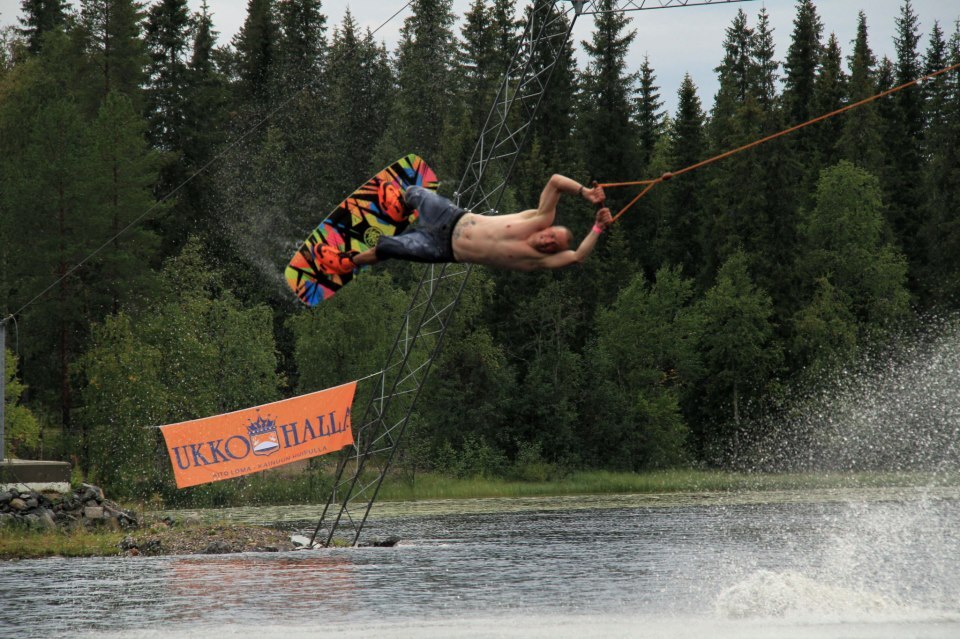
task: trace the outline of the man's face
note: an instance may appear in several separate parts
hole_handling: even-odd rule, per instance
[[[551,254],[569,249],[569,231],[564,227],[553,226],[543,230],[535,234],[533,245],[536,249],[542,253]]]

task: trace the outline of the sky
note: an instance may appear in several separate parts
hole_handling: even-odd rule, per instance
[[[632,19],[630,27],[638,32],[627,61],[631,69],[638,69],[645,56],[649,56],[665,106],[672,114],[676,104],[676,94],[685,73],[689,73],[697,86],[705,109],[709,108],[717,88],[716,74],[713,70],[722,60],[722,44],[725,32],[737,11],[742,8],[749,16],[751,26],[755,25],[757,12],[765,5],[773,26],[778,59],[783,61],[792,31],[796,0],[755,0],[748,2],[719,3],[711,5],[678,7],[628,12]],[[851,52],[859,11],[863,10],[867,17],[871,47],[878,58],[884,55],[894,58],[893,33],[903,0],[818,0],[816,4],[827,34],[835,32],[846,57]],[[348,6],[360,26],[375,29],[406,4],[406,0],[324,0],[323,7],[330,29],[341,22]],[[926,49],[930,29],[934,21],[939,21],[943,30],[949,34],[960,17],[960,3],[956,0],[911,0],[915,12],[919,16],[922,35],[920,50]],[[246,0],[208,0],[215,27],[220,33],[220,43],[227,44],[244,22],[247,4]],[[376,37],[392,49],[398,38],[403,18],[410,13],[406,10],[381,29]],[[591,16],[581,16],[577,21],[574,32],[580,63],[585,59],[580,41],[589,39],[593,20]],[[0,0],[0,26],[15,24],[20,11],[21,0]],[[453,0],[453,11],[462,18],[471,0]],[[192,9],[198,9],[202,0],[188,0]],[[648,6],[658,5],[664,0],[650,0]]]

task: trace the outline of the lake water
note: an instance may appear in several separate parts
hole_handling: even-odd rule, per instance
[[[777,637],[960,637],[960,496],[951,490],[885,490],[669,497],[627,496],[515,500],[492,500],[377,506],[364,538],[398,535],[404,540],[397,547],[156,558],[50,559],[0,563],[0,637],[242,637],[292,639],[299,637]],[[307,521],[316,517],[315,506],[270,511],[255,509],[217,513],[245,520]]]

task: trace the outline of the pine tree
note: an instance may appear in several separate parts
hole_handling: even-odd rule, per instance
[[[459,129],[457,137],[461,147],[456,160],[457,175],[468,160],[476,137],[486,123],[487,114],[500,86],[504,69],[493,63],[503,54],[497,48],[497,34],[493,27],[493,9],[481,0],[474,0],[465,16],[458,48],[457,64],[458,70],[456,91],[460,97],[457,101],[457,106],[462,112],[457,128]]]
[[[89,51],[99,78],[99,88],[95,90],[98,105],[111,92],[122,93],[133,99],[138,99],[146,79],[146,68],[149,60],[142,34],[142,23],[144,18],[143,5],[135,0],[81,0],[81,20],[87,36]]]
[[[645,56],[640,71],[636,118],[638,131],[639,149],[637,169],[645,174],[653,155],[655,147],[663,133],[663,104],[660,99],[659,88],[655,85],[656,77],[652,68],[649,63],[649,57]]]
[[[789,124],[798,124],[818,115],[812,111],[815,102],[815,91],[817,72],[820,65],[822,47],[821,38],[823,26],[812,0],[798,0],[797,9],[791,41],[784,66],[785,72],[784,102]]]
[[[519,25],[515,17],[515,0],[493,0],[493,5],[491,9],[491,29],[493,33],[494,47],[496,54],[491,62],[492,73],[505,73],[517,49],[520,40]]]
[[[187,71],[187,92],[189,96],[184,105],[185,110],[184,119],[187,132],[180,145],[187,166],[198,168],[206,163],[223,138],[223,123],[225,119],[228,98],[227,81],[214,62],[214,49],[218,34],[214,29],[206,0],[202,0],[201,11],[192,16],[193,30],[192,50]]]
[[[636,36],[636,30],[627,30],[630,20],[624,13],[613,11],[613,0],[602,0],[597,7],[602,12],[597,16],[591,42],[581,42],[589,58],[583,76],[583,145],[586,164],[594,175],[606,180],[634,179],[639,168],[637,161],[638,133],[635,120],[638,73],[628,73],[626,56]]]
[[[298,91],[318,80],[324,71],[326,51],[326,16],[321,13],[321,0],[279,0],[278,5],[281,34],[277,49],[278,65],[283,94],[288,95]]]
[[[955,305],[960,291],[960,261],[957,257],[960,246],[960,72],[955,71],[938,77],[923,87],[926,128],[924,141],[929,162],[924,172],[924,205],[927,212],[925,222],[924,239],[929,271],[924,273],[925,284],[931,291],[930,305]],[[925,73],[929,74],[940,69],[960,63],[960,21],[948,43],[943,42],[942,32],[936,22],[931,32],[930,42],[925,58]]]
[[[464,18],[457,58],[460,75],[464,84],[461,90],[477,112],[470,122],[479,127],[484,123],[475,121],[486,114],[479,111],[489,103],[503,69],[492,69],[491,62],[496,52],[496,34],[492,28],[493,8],[488,8],[484,0],[474,0]]]
[[[814,96],[815,100],[815,113],[819,115],[831,112],[844,106],[847,96],[847,78],[842,68],[842,54],[835,35],[831,33],[823,53],[822,62],[816,79]],[[832,166],[839,158],[837,145],[843,130],[843,122],[835,117],[816,124],[816,145],[821,166]]]
[[[263,110],[271,104],[274,87],[273,74],[276,68],[276,51],[279,35],[274,13],[274,0],[248,0],[247,13],[243,26],[233,39],[233,45],[236,50],[238,79],[237,93],[242,103],[249,105],[256,110]]]
[[[746,13],[740,8],[731,25],[726,30],[724,44],[724,58],[720,66],[716,68],[720,85],[716,102],[717,108],[723,110],[715,113],[715,118],[730,117],[728,110],[744,103],[751,91],[753,76],[753,66],[751,58],[752,45],[754,41],[754,31],[749,27]]]
[[[943,74],[924,83],[921,88],[924,115],[925,149],[927,157],[937,156],[943,149],[944,141],[942,137],[948,128],[952,94],[951,74]],[[938,22],[934,22],[929,38],[929,44],[924,57],[923,75],[929,75],[949,66],[949,48],[943,32]]]
[[[38,397],[43,399],[65,427],[70,428],[74,394],[69,369],[82,346],[91,318],[84,302],[88,293],[87,271],[70,275],[74,267],[95,248],[97,238],[102,236],[103,218],[91,203],[90,175],[92,138],[90,128],[75,98],[64,90],[63,74],[81,67],[76,49],[65,35],[54,32],[45,41],[44,52],[21,69],[0,106],[0,136],[5,142],[5,155],[0,160],[0,174],[3,180],[0,210],[9,222],[5,240],[9,269],[5,299],[13,309],[35,300],[22,313],[25,368],[31,372],[28,381]],[[50,287],[44,297],[34,300],[35,296]]]
[[[349,192],[376,170],[374,152],[383,130],[387,127],[391,111],[393,82],[388,65],[386,51],[376,43],[371,33],[362,34],[349,9],[339,26],[334,29],[328,59],[328,106],[329,148],[352,150],[341,155],[340,160],[327,168],[331,183],[329,195],[333,199],[337,193]]]
[[[897,103],[892,99],[887,100],[880,100],[875,103],[876,111],[879,120],[878,127],[880,132],[882,164],[879,173],[885,180],[887,175],[893,170],[893,158],[897,152],[896,120],[898,116]],[[882,93],[894,87],[896,78],[894,63],[885,55],[877,65],[876,80],[876,93]],[[886,196],[890,187],[884,186]],[[889,203],[885,200],[885,207],[889,210]],[[890,217],[889,211],[884,212]]]
[[[754,74],[751,57],[754,32],[749,26],[746,13],[741,8],[725,32],[723,61],[715,70],[719,84],[709,125],[710,151],[717,154],[756,139],[759,130],[758,104],[751,99],[752,78]],[[701,281],[711,281],[716,270],[730,252],[741,246],[751,234],[744,225],[755,219],[755,213],[759,206],[754,194],[755,189],[746,190],[760,169],[755,152],[732,157],[720,165],[704,169],[705,179],[714,181],[705,229],[704,258],[699,275]]]
[[[681,265],[686,273],[696,275],[702,267],[705,226],[704,193],[705,183],[702,175],[695,171],[664,185],[665,201],[657,230],[657,253],[661,263]],[[679,89],[677,111],[669,129],[668,156],[671,169],[678,169],[690,166],[704,159],[707,151],[707,142],[705,132],[705,116],[697,92],[697,87],[686,73]]]
[[[145,135],[147,124],[135,110],[132,101],[122,94],[109,93],[92,128],[92,162],[89,168],[93,204],[98,215],[104,218],[105,233],[100,241],[110,240],[109,247],[100,253],[94,266],[97,276],[90,286],[90,305],[97,308],[96,317],[117,313],[123,307],[137,308],[153,298],[152,266],[160,245],[156,234],[148,228],[149,220],[160,216],[167,206],[155,204],[153,190],[158,181],[161,158],[158,152],[150,149]]]
[[[919,229],[923,226],[922,177],[924,168],[923,143],[923,126],[924,120],[922,94],[918,86],[914,85],[894,94],[885,125],[888,148],[887,167],[883,182],[885,188],[884,199],[892,228],[910,263],[912,274],[922,270],[925,259],[918,238]],[[894,64],[893,86],[897,86],[919,78],[922,67],[918,51],[919,37],[919,21],[910,2],[906,0],[896,21],[897,33],[894,39],[898,56]]]
[[[148,9],[145,32],[147,46],[150,53],[150,64],[148,68],[147,111],[150,124],[150,138],[157,148],[169,151],[182,148],[183,143],[187,74],[187,59],[191,23],[186,0],[163,0]]]
[[[329,78],[327,66],[326,16],[321,13],[319,0],[280,0],[278,4],[280,32],[275,51],[276,61],[273,81],[278,100],[283,100],[283,108],[272,117],[272,126],[282,134],[288,172],[292,181],[289,188],[296,194],[293,219],[300,220],[311,212],[314,216],[322,193],[326,192],[324,178],[330,159],[330,148],[327,143],[331,134],[329,127],[337,128],[339,123],[330,119]]]
[[[536,69],[543,69],[552,64],[549,88],[541,101],[537,114],[531,125],[533,141],[538,145],[544,157],[549,159],[550,171],[573,175],[585,170],[580,166],[581,152],[572,133],[577,127],[577,109],[578,73],[572,41],[568,41],[558,53],[555,43],[542,43],[540,48],[532,52],[531,65]],[[552,15],[539,11],[535,14],[556,24],[551,29],[557,32],[569,29],[569,19],[554,6]],[[537,197],[548,174],[544,176],[536,176],[529,192],[529,197]],[[543,26],[535,23],[532,27],[534,33],[538,32]],[[537,0],[535,4],[551,4],[541,0]]]
[[[43,45],[43,38],[49,31],[66,26],[68,15],[68,7],[67,0],[21,0],[21,11],[23,16],[18,19],[23,28],[18,30],[21,35],[27,38],[29,52],[33,54],[39,53]]]
[[[455,20],[452,10],[452,0],[414,0],[410,6],[411,14],[404,22],[398,47],[396,65],[398,88],[389,130],[381,153],[384,164],[407,152],[416,152],[434,165],[443,166],[444,135],[456,87],[449,79],[455,77],[453,65],[456,58],[456,42],[452,30]]]
[[[867,104],[847,112],[839,119],[843,127],[838,144],[840,157],[878,175],[882,165],[880,132],[881,124],[875,104]],[[860,11],[858,21],[857,33],[854,43],[853,53],[848,59],[850,70],[848,85],[849,99],[851,103],[861,101],[877,93],[876,68],[876,60],[868,44],[868,31],[865,13]]]
[[[182,117],[182,128],[177,147],[181,155],[179,162],[170,166],[164,176],[161,191],[166,194],[168,188],[183,185],[178,195],[175,209],[157,221],[163,240],[163,254],[169,256],[177,253],[190,234],[205,236],[216,225],[209,212],[215,208],[212,201],[215,191],[213,187],[214,178],[207,172],[197,172],[210,161],[225,138],[229,92],[226,80],[214,63],[213,54],[217,35],[214,30],[206,1],[203,1],[199,12],[191,16],[191,49],[186,71]]]
[[[754,30],[750,50],[751,65],[753,70],[750,91],[764,112],[772,112],[776,105],[778,97],[777,93],[778,73],[780,64],[776,59],[773,30],[770,24],[770,18],[764,6],[758,14],[757,26]]]
[[[812,0],[798,0],[794,28],[784,64],[785,71],[783,101],[786,126],[799,124],[816,116],[816,89],[818,73],[821,63],[823,48],[821,40],[823,25]],[[817,132],[808,128],[791,135],[788,142],[791,152],[796,159],[798,171],[792,181],[800,193],[811,193],[819,171],[819,138]]]
[[[717,269],[735,251],[744,250],[756,264],[756,273],[761,286],[785,295],[789,292],[782,279],[792,254],[795,236],[793,217],[788,213],[795,208],[797,195],[795,176],[800,167],[783,141],[776,141],[729,158],[705,171],[708,180],[712,180],[704,256],[700,276],[700,282],[711,282]],[[717,70],[720,83],[710,125],[712,153],[720,153],[761,138],[783,128],[776,98],[769,92],[777,81],[771,30],[765,13],[761,12],[757,30],[749,28],[745,15],[740,12],[726,33],[724,62]]]

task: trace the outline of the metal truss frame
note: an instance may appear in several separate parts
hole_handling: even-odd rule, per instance
[[[338,532],[346,532],[355,546],[401,442],[414,407],[432,365],[441,350],[445,334],[472,269],[472,264],[427,265],[408,307],[382,372],[372,378],[377,389],[355,426],[355,444],[342,452],[334,477],[334,484],[310,541],[312,547],[322,531],[326,533],[321,545],[330,546]],[[606,12],[598,0],[536,0],[528,10],[524,31],[475,146],[455,196],[459,206],[475,211],[496,211],[519,154],[524,147],[557,63],[579,16]],[[751,0],[617,0],[610,11],[625,11],[740,2]]]

